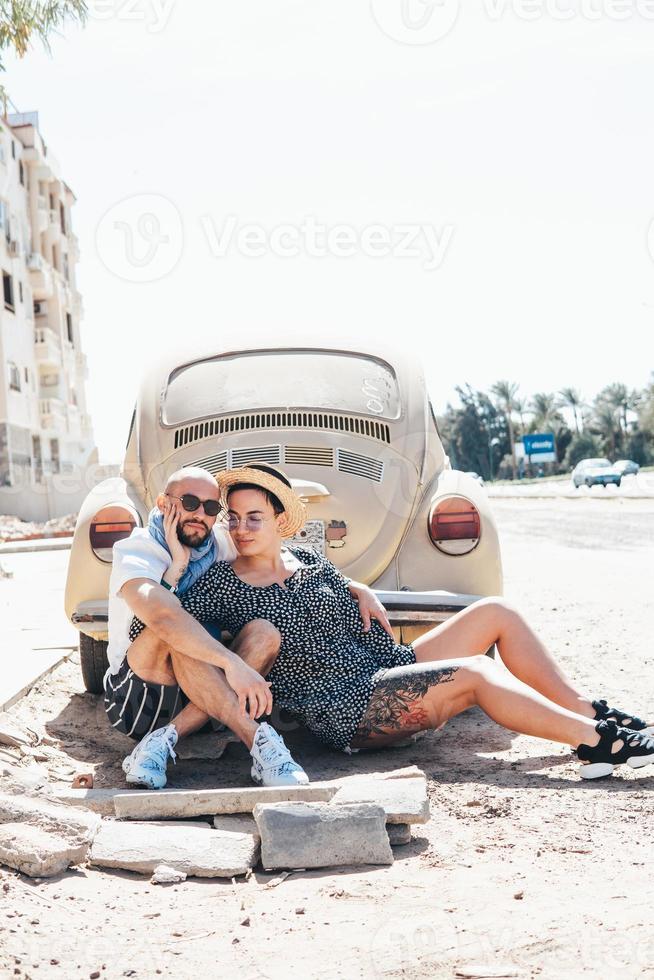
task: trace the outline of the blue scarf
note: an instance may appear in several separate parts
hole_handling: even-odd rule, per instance
[[[205,542],[197,548],[192,548],[190,552],[190,558],[188,566],[178,583],[177,592],[182,593],[188,590],[217,560],[217,542],[212,530]],[[156,507],[150,511],[148,518],[148,530],[151,536],[170,554],[170,550],[167,544],[163,527],[163,513]]]

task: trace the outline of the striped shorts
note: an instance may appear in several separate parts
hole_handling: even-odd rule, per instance
[[[178,685],[164,685],[144,681],[130,669],[126,656],[117,673],[113,674],[107,673],[104,680],[105,695],[104,700],[105,711],[112,727],[138,741],[155,729],[167,725],[184,706],[189,703],[189,699]]]

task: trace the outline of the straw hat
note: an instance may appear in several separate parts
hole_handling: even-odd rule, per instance
[[[306,508],[293,489],[286,476],[279,470],[264,464],[251,463],[235,469],[223,471],[216,474],[216,480],[220,489],[222,506],[227,510],[227,493],[230,487],[240,483],[252,484],[268,490],[278,498],[284,509],[283,521],[280,522],[282,537],[287,538],[293,537],[305,524],[307,517]]]

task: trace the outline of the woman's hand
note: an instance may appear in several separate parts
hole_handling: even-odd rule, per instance
[[[360,615],[363,622],[364,632],[369,632],[371,625],[371,620],[376,619],[388,634],[394,637],[393,631],[386,611],[384,607],[377,597],[373,590],[360,583],[351,582],[348,589],[357,601],[359,606]]]
[[[176,586],[178,580],[182,577],[189,563],[191,549],[179,540],[177,533],[181,512],[178,504],[167,497],[163,505],[163,525],[165,537],[172,559],[170,568],[164,577],[169,582],[169,574],[175,580],[168,583]]]

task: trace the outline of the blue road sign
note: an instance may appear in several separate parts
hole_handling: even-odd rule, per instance
[[[556,461],[555,437],[553,433],[537,433],[522,436],[525,453],[528,457],[542,462],[551,461]]]

